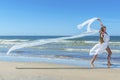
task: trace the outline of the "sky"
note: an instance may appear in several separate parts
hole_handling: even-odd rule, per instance
[[[0,35],[32,35],[36,36],[41,35],[74,35],[79,34],[83,31],[77,29],[77,25],[90,18],[95,17],[99,17],[102,21],[107,27],[107,31],[110,35],[119,36],[120,36],[120,9],[119,11],[120,5],[120,1],[118,0],[0,0]],[[99,27],[99,24],[94,25],[94,26]]]

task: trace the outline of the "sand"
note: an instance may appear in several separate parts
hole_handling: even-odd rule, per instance
[[[103,68],[99,68],[95,69],[87,68],[72,66],[65,65],[59,64],[43,63],[21,62],[0,62],[0,80],[120,80],[120,69]]]

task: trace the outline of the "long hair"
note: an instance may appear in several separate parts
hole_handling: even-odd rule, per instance
[[[101,44],[104,42],[103,37],[101,32],[104,32],[104,28],[107,28],[104,26],[102,26],[100,30],[100,40],[99,40]]]

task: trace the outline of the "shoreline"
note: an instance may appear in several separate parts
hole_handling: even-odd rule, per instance
[[[120,80],[120,74],[119,76],[120,70],[120,69],[103,68],[93,68],[95,69],[85,67],[75,66],[66,65],[60,64],[48,63],[38,62],[40,63],[28,62],[30,63],[26,62],[12,62],[0,61],[0,80],[9,80],[7,79],[12,80],[81,80],[79,79],[84,80],[111,80],[109,79],[114,80]]]
[[[17,56],[0,56],[0,62],[11,62],[20,63],[18,62],[25,63],[48,63],[53,64],[64,65],[73,66],[80,67],[84,67],[91,68],[90,60],[83,59],[77,58],[76,59],[68,58],[64,59],[66,58],[52,58],[38,57],[31,57]],[[95,63],[95,68],[108,68],[107,63],[107,61],[102,61],[96,60]],[[118,63],[111,61],[113,65],[109,67],[115,69],[120,69],[120,63]]]

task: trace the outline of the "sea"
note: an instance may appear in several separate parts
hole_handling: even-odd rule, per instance
[[[30,47],[27,47],[15,50],[9,53],[11,54],[9,55],[6,54],[9,49],[13,46],[20,43],[30,42],[39,40],[50,39],[54,39],[62,37],[69,37],[67,36],[0,36],[0,61],[4,61],[19,62],[43,62],[52,63],[63,64],[79,66],[88,67],[90,66],[90,61],[93,56],[90,56],[89,53],[90,49],[96,44],[99,42],[99,36],[88,36],[80,38],[70,39],[65,40],[61,40],[57,42],[49,43],[47,44]],[[113,65],[111,66],[114,68],[120,68],[120,36],[111,36],[110,39],[111,37],[109,44],[110,48],[112,51],[112,56],[111,61]],[[108,53],[106,51],[102,54],[98,55],[98,57],[95,63],[98,67],[107,67],[107,57]]]

